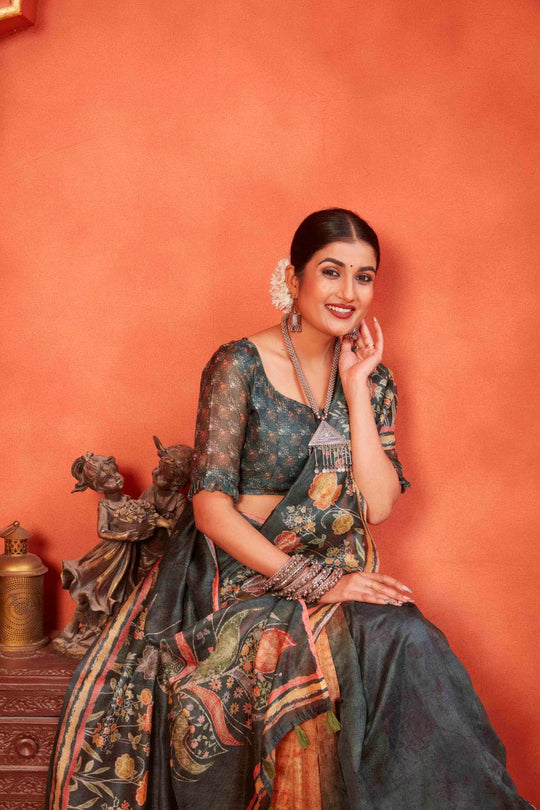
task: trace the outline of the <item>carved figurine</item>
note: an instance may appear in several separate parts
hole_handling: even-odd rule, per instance
[[[175,445],[165,448],[158,438],[154,435],[153,439],[158,452],[159,461],[158,465],[152,472],[152,485],[145,490],[140,497],[152,504],[160,516],[169,522],[169,533],[157,528],[152,538],[140,545],[140,555],[137,573],[137,581],[146,575],[153,565],[164,553],[170,532],[185,509],[187,499],[181,491],[189,482],[191,473],[192,448],[185,445]]]
[[[119,471],[114,457],[88,453],[74,460],[71,471],[77,482],[73,492],[81,492],[88,488],[104,494],[98,505],[98,534],[103,541],[78,560],[62,561],[62,586],[69,591],[77,605],[72,621],[53,642],[58,651],[78,656],[83,655],[100,632],[108,617],[113,615],[132,589],[136,580],[137,558],[137,542],[150,537],[158,526],[169,527],[169,521],[161,517],[153,505],[143,499],[133,500],[122,492],[124,480]]]

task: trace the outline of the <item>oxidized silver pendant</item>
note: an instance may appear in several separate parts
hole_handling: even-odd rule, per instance
[[[315,432],[308,445],[309,449],[315,453],[315,472],[345,472],[352,470],[352,461],[350,447],[350,442],[344,437],[324,419],[323,419]]]

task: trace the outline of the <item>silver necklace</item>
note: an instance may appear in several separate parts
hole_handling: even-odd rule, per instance
[[[327,417],[333,397],[337,378],[340,352],[340,342],[336,337],[333,360],[324,408],[320,409],[313,395],[295,350],[289,332],[287,315],[281,320],[281,328],[284,341],[288,354],[308,403],[314,414],[321,421],[308,445],[310,451],[315,453],[315,472],[343,472],[352,470],[352,462],[349,441],[342,436],[336,429],[327,422]]]

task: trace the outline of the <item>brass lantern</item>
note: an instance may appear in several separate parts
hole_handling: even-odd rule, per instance
[[[5,553],[0,556],[0,654],[30,654],[47,643],[48,639],[43,633],[43,594],[44,574],[48,570],[39,557],[27,551],[27,540],[31,535],[22,527],[18,521],[14,522],[0,531],[0,535],[5,541]]]

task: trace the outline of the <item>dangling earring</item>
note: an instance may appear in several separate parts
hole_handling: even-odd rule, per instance
[[[355,326],[350,332],[345,335],[345,337],[354,340],[354,341],[358,339],[359,335],[359,330],[360,332],[359,326]]]
[[[291,332],[302,332],[302,315],[297,309],[296,298],[293,303],[293,308],[289,316],[288,325]]]

